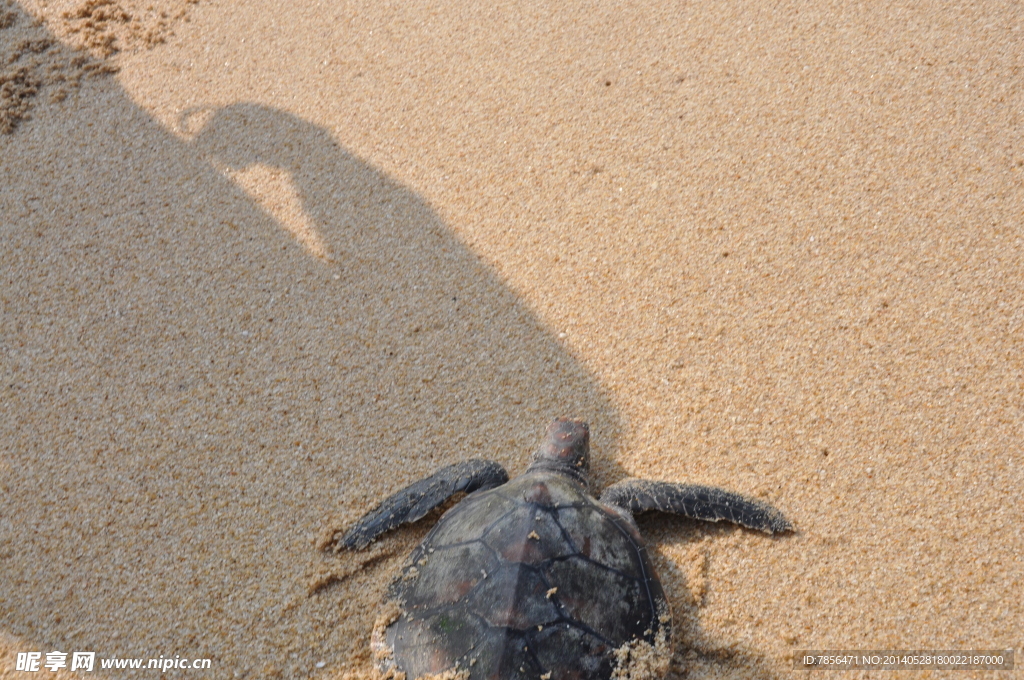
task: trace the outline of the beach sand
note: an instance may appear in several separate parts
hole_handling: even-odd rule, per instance
[[[94,651],[98,658],[211,658],[209,671],[171,671],[177,678],[359,678],[370,674],[369,635],[385,587],[430,521],[394,532],[365,553],[332,553],[319,547],[388,494],[450,462],[483,456],[521,473],[550,418],[571,415],[591,422],[595,488],[632,476],[718,485],[772,502],[798,529],[782,538],[665,516],[639,518],[676,615],[674,678],[808,678],[792,666],[800,650],[1010,650],[1024,663],[1024,13],[1020,3],[873,3],[477,2],[0,0],[0,658],[0,679],[37,677],[14,670],[17,652]],[[885,678],[1023,677],[1020,672],[891,672]],[[155,671],[95,671],[96,677],[150,678]]]

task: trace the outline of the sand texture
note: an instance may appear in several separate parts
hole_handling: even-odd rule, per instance
[[[811,678],[792,664],[800,649],[1016,649],[1016,672],[885,672],[885,678],[1024,677],[1024,180],[1024,7],[1018,2],[505,2],[0,0],[0,678],[89,678],[89,674],[14,671],[16,652],[93,651],[100,657],[210,657],[209,671],[169,671],[177,678],[363,678],[371,667],[370,636],[385,587],[431,522],[399,530],[359,554],[318,548],[388,494],[450,462],[483,456],[521,473],[551,417],[578,416],[591,422],[595,487],[630,476],[722,486],[773,503],[798,529],[784,538],[664,516],[639,520],[672,603],[677,642],[670,678]],[[145,678],[159,671],[95,671],[94,677]]]

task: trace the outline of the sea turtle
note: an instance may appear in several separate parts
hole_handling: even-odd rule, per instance
[[[671,615],[666,597],[632,515],[653,509],[706,521],[723,520],[768,533],[784,532],[792,528],[780,512],[765,503],[712,487],[627,479],[606,487],[597,500],[588,490],[589,425],[577,420],[554,420],[527,471],[512,482],[499,463],[476,459],[452,465],[390,496],[339,539],[342,547],[359,550],[388,530],[419,519],[460,491],[469,495],[447,511],[412,554],[402,572],[389,587],[385,609],[374,628],[371,643],[377,668],[386,678],[453,680],[661,678],[667,671],[671,651]]]

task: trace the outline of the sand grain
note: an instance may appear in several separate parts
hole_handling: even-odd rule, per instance
[[[93,650],[100,656],[212,658],[210,677],[369,677],[370,637],[384,589],[428,524],[395,531],[371,556],[317,548],[396,489],[459,459],[489,457],[518,474],[551,417],[582,417],[591,421],[596,489],[628,476],[715,485],[762,498],[781,510],[799,532],[783,538],[669,518],[640,518],[672,605],[677,643],[671,671],[689,677],[788,678],[798,649],[1013,649],[1022,657],[1024,546],[1024,334],[1024,139],[1020,4],[678,3],[292,2],[150,0],[0,0],[0,410],[0,621],[6,674],[17,651]]]

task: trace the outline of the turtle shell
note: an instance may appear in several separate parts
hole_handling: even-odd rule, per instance
[[[389,589],[390,615],[375,628],[373,644],[379,668],[385,674],[404,673],[409,680],[434,675],[473,680],[519,678],[558,680],[563,678],[603,680],[624,675],[621,668],[642,648],[663,658],[652,667],[667,665],[671,624],[665,595],[631,515],[591,498],[573,478],[548,471],[532,471],[499,488],[472,494],[447,512],[412,555],[409,563]]]

